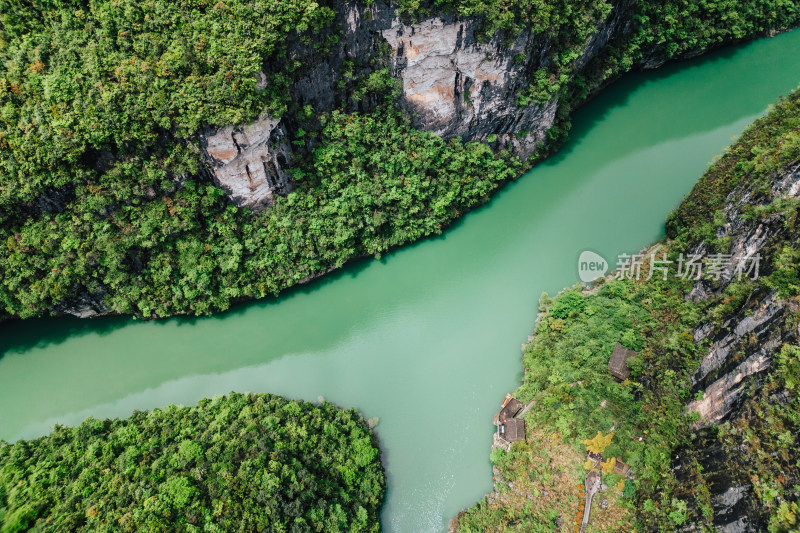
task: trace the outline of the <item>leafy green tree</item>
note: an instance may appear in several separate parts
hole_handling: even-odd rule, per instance
[[[384,474],[374,436],[356,410],[342,410],[327,403],[318,406],[264,394],[230,394],[187,408],[171,406],[149,412],[136,412],[126,420],[87,420],[76,428],[57,427],[51,435],[10,445],[0,442],[0,531],[253,531],[276,532],[297,531],[379,531],[379,513],[385,490]]]

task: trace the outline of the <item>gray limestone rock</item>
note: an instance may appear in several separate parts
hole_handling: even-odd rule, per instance
[[[263,116],[254,122],[240,127],[229,126],[224,128],[208,129],[200,134],[201,147],[215,182],[224,190],[235,205],[242,207],[260,208],[271,204],[275,194],[286,194],[294,188],[290,175],[286,170],[291,161],[291,153],[285,129],[279,121]]]
[[[380,32],[392,47],[395,72],[402,82],[402,104],[414,113],[416,126],[436,133],[446,138],[458,136],[468,140],[484,140],[494,133],[503,144],[512,146],[524,157],[530,155],[544,138],[545,133],[554,124],[558,101],[554,100],[542,105],[532,104],[520,107],[516,101],[516,90],[528,83],[527,65],[532,35],[525,31],[509,45],[496,38],[484,44],[477,39],[478,20],[447,20],[437,17],[409,25],[395,18],[390,28]]]

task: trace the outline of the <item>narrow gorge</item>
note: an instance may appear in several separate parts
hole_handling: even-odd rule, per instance
[[[796,221],[800,191],[797,91],[800,74],[800,9],[796,1],[456,0],[347,1],[283,0],[0,0],[0,530],[351,531],[402,533],[514,531],[792,531],[800,517],[797,468],[800,257]],[[610,266],[638,251],[640,278],[613,275],[577,286],[584,253]],[[680,269],[697,257],[720,276],[659,276],[654,260]],[[523,408],[492,420],[509,392]],[[760,258],[758,277],[735,270]]]
[[[494,191],[555,151],[569,135],[571,112],[627,71],[648,70],[728,44],[785,31],[800,20],[791,3],[772,8],[755,1],[742,6],[590,0],[531,12],[516,4],[504,7],[467,1],[444,4],[381,1],[310,4],[287,10],[285,24],[254,36],[248,30],[269,21],[270,12],[242,6],[240,23],[233,25],[223,3],[193,14],[147,5],[134,7],[108,22],[100,9],[83,11],[78,19],[58,18],[58,10],[20,6],[8,16],[25,21],[3,33],[9,59],[0,89],[9,102],[0,147],[7,184],[0,191],[0,262],[2,269],[0,318],[69,314],[81,317],[125,313],[144,318],[208,314],[244,300],[268,296],[336,269],[355,258],[373,256],[442,231],[465,212],[487,201]],[[65,35],[64,53],[49,53],[48,36]],[[364,176],[386,173],[401,180],[370,183]],[[106,52],[84,45],[88,34],[96,35]],[[361,159],[368,152],[382,154],[381,158]],[[337,206],[345,196],[348,209]]]
[[[667,238],[638,252],[640,267],[623,267],[589,286],[577,285],[552,300],[543,296],[535,334],[524,348],[524,378],[514,395],[536,407],[525,419],[534,436],[506,451],[493,449],[495,490],[450,523],[453,531],[478,531],[566,524],[570,504],[578,510],[582,495],[573,483],[581,472],[592,468],[580,451],[585,444],[591,456],[593,431],[608,439],[603,451],[612,466],[602,468],[602,489],[597,497],[605,506],[591,511],[592,527],[628,531],[637,523],[651,530],[707,530],[733,532],[792,531],[800,496],[797,445],[800,405],[796,390],[800,351],[797,217],[800,193],[800,89],[778,103],[715,162],[666,221]],[[617,342],[632,350],[624,380],[609,375],[611,352]],[[618,462],[633,467],[626,476],[612,467]]]

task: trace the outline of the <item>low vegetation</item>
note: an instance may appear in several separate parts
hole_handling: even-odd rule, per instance
[[[125,420],[88,420],[75,428],[57,427],[51,435],[10,445],[0,442],[0,531],[154,531],[216,532],[245,531],[278,532],[379,532],[379,513],[386,483],[375,438],[356,410],[342,410],[330,404],[314,405],[265,394],[252,395],[232,394],[185,408],[172,406],[150,412],[137,412]]]
[[[536,429],[527,440],[514,444],[509,454],[499,448],[492,451],[496,479],[495,492],[475,506],[459,514],[454,521],[461,533],[492,533],[505,531],[546,532],[570,529],[583,516],[584,490],[581,466],[585,457],[584,453],[564,441],[560,434]],[[631,523],[623,520],[631,504],[623,495],[624,482],[599,496],[594,503],[593,524],[602,524],[608,531],[623,532],[631,530]],[[601,499],[606,499],[605,509],[601,505]]]

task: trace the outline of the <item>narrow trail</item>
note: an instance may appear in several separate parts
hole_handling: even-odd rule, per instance
[[[535,401],[536,400],[532,400],[531,402],[527,404],[524,408],[517,416],[518,418],[522,418],[529,409],[534,405]]]
[[[599,489],[601,484],[599,473],[592,471],[590,471],[585,478],[584,482],[585,490],[585,502],[583,518],[581,524],[580,533],[584,533],[588,524],[591,512],[591,506],[593,497]]]

